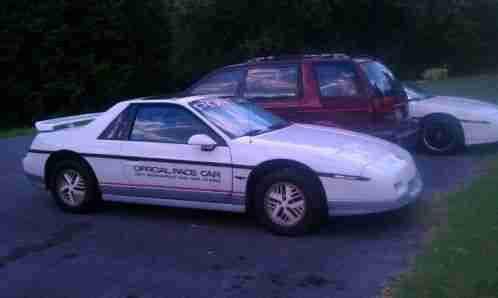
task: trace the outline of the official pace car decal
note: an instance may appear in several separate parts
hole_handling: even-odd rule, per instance
[[[215,170],[199,169],[176,167],[153,166],[139,165],[135,165],[133,168],[134,176],[139,177],[163,178],[165,179],[174,180],[195,181],[200,182],[198,181],[213,183],[221,183],[222,175],[220,171]]]

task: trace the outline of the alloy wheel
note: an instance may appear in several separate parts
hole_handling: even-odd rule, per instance
[[[62,201],[66,204],[73,207],[80,205],[84,200],[86,192],[86,184],[82,176],[76,171],[71,169],[64,170],[58,177],[56,185],[57,187],[57,191]]]
[[[303,219],[306,211],[306,199],[302,191],[294,184],[287,182],[280,182],[272,185],[267,191],[265,195],[265,210],[272,221],[276,224],[287,227],[295,225]]]

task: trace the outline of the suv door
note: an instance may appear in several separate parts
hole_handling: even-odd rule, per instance
[[[255,103],[268,110],[287,119],[294,119],[296,113],[300,108],[303,95],[302,88],[302,74],[299,64],[273,64],[269,65],[255,65],[248,68],[243,84],[241,93],[244,98]]]
[[[231,154],[229,149],[224,140],[211,129],[199,118],[187,109],[179,105],[163,103],[141,103],[134,106],[134,120],[131,126],[128,139],[124,142],[121,151],[124,172],[128,182],[106,185],[121,195],[143,198],[184,200],[213,203],[235,203],[231,200],[232,186],[232,177]],[[203,134],[210,136],[219,144],[213,151],[203,151],[200,146],[189,145],[188,141],[192,135]]]
[[[367,130],[372,122],[371,104],[366,95],[358,71],[353,63],[346,61],[336,62],[318,62],[311,65],[312,66],[316,84],[316,91],[320,101],[320,108],[314,111],[310,111],[309,117],[314,119],[314,123],[331,126],[337,126],[349,129],[363,131]]]

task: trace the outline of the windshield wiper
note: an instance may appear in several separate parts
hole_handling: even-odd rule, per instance
[[[273,126],[268,127],[268,130],[275,130],[287,127],[292,123],[288,122],[282,122],[282,123],[271,125]]]
[[[413,98],[410,100],[408,101],[420,101],[428,99],[435,97],[435,95],[424,95],[419,97]]]
[[[251,130],[240,136],[240,137],[249,136],[254,136],[269,132],[275,130],[279,129],[284,128],[290,125],[290,122],[287,122],[283,123],[275,124],[266,128],[261,129],[257,129]]]
[[[241,136],[241,137],[248,136],[255,136],[269,131],[271,130],[264,128],[266,129],[257,129],[251,130],[247,132],[242,135]]]

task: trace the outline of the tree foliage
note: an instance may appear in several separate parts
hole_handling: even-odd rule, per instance
[[[358,54],[368,54],[380,57],[405,77],[413,78],[429,67],[447,66],[452,74],[487,70],[498,67],[498,0],[422,0],[418,1],[398,0],[274,0],[270,1],[230,0],[94,0],[78,1],[56,0],[4,0],[0,9],[2,82],[6,95],[4,102],[4,114],[0,119],[0,126],[18,126],[51,115],[102,109],[121,98],[179,90],[214,67],[239,62],[254,56],[322,51],[337,51]]]
[[[212,67],[258,55],[307,52],[321,50],[373,55],[381,58],[394,67],[399,73],[412,78],[427,68],[447,65],[453,73],[462,73],[497,65],[498,27],[498,0],[423,0],[419,1],[397,0],[359,0],[355,1],[337,0],[275,0],[271,1],[229,0],[176,0],[173,5],[175,9],[172,18],[173,39],[176,47],[183,50],[172,54],[178,56],[171,65],[182,70],[174,74],[180,82],[191,80]],[[182,62],[186,60],[193,62],[186,66]]]
[[[4,71],[2,81],[7,97],[3,104],[7,109],[0,119],[0,126],[11,126],[28,123],[34,120],[51,115],[101,109],[120,97],[145,93],[149,90],[161,88],[162,79],[166,74],[167,55],[169,47],[168,24],[165,7],[161,1],[149,0],[140,2],[131,0],[98,0],[76,1],[52,0],[39,1],[29,0],[5,0],[0,10],[0,17],[2,44],[5,54],[1,57]]]

